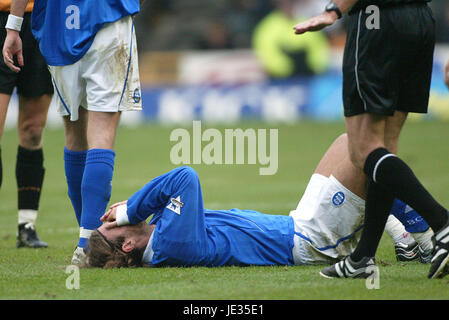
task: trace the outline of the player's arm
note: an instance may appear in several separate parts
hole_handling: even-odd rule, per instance
[[[23,17],[24,14],[29,0],[12,0],[11,4],[11,8],[10,12],[11,14],[16,16]]]
[[[294,26],[295,34],[302,34],[306,32],[317,31],[321,30],[330,25],[334,24],[336,20],[340,17],[336,11],[324,11],[323,13],[315,17],[311,18],[304,22],[298,24]],[[333,2],[337,7],[342,14],[344,14],[350,10],[359,0],[333,0]]]
[[[445,66],[445,72],[444,70],[445,76],[445,82],[448,88],[449,88],[449,59]]]
[[[15,66],[13,58],[17,55],[17,60],[20,67],[24,65],[22,50],[22,42],[20,38],[19,34],[21,27],[25,10],[29,0],[13,0],[11,4],[11,9],[6,26],[7,35],[4,44],[3,51],[2,51],[5,63],[9,68],[15,72],[19,72],[21,68]]]
[[[170,172],[154,179],[147,184],[131,196],[129,200],[123,201],[112,205],[108,211],[99,219],[102,221],[111,223],[107,225],[110,228],[130,224],[136,224],[147,219],[152,214],[160,210],[169,200],[171,186],[173,183]]]
[[[185,167],[180,167],[169,172],[154,179],[134,194],[126,201],[113,205],[109,211],[100,219],[105,222],[115,222],[115,226],[119,226],[129,224],[136,224],[146,220],[152,213],[162,213],[162,209],[175,200],[171,198],[181,197],[190,198],[192,193],[199,191],[194,188],[199,182],[195,172],[191,168]],[[180,212],[186,210],[181,208],[185,205],[180,202],[179,207]],[[193,201],[185,207],[193,206],[197,201]],[[114,223],[108,226],[114,227]]]
[[[191,167],[181,167],[153,180],[136,193],[128,200],[126,205],[119,206],[116,210],[116,221],[107,223],[103,226],[109,229],[128,224],[136,224],[145,220],[153,213],[155,213],[150,223],[157,224],[157,237],[158,249],[186,265],[193,265],[203,260],[204,254],[207,250],[207,236],[202,194],[198,175]]]

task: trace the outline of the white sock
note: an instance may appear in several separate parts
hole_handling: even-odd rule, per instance
[[[91,235],[94,230],[85,229],[82,227],[80,228],[80,232],[79,236],[80,238],[84,238],[89,239]]]
[[[408,245],[414,242],[414,238],[410,236],[410,233],[408,233],[403,225],[397,218],[392,215],[389,215],[385,229],[385,230],[389,235],[391,237],[395,244],[397,243],[401,243],[407,245]]]
[[[34,226],[36,221],[38,212],[37,210],[26,209],[22,209],[18,211],[18,224],[26,224],[29,226]]]
[[[420,246],[423,250],[429,250],[433,249],[432,237],[434,234],[433,230],[430,227],[426,232],[420,233],[412,233],[412,236],[415,240]]]

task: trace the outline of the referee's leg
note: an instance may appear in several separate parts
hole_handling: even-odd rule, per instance
[[[448,218],[448,211],[435,200],[422,185],[409,167],[393,153],[386,148],[385,138],[396,135],[398,137],[401,129],[395,126],[395,121],[388,121],[387,127],[387,116],[366,113],[355,116],[346,118],[348,137],[348,143],[351,160],[355,166],[364,171],[368,178],[365,223],[361,239],[356,249],[351,255],[352,261],[359,261],[364,257],[374,257],[395,197],[408,204],[420,213],[436,233],[449,229]],[[400,121],[397,123],[402,125]]]

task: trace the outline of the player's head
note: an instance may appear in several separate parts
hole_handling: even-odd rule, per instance
[[[106,223],[92,233],[89,242],[89,249],[87,254],[89,267],[108,268],[135,267],[142,266],[142,257],[149,238],[148,226],[143,222],[136,225],[123,226],[112,228],[108,228]]]

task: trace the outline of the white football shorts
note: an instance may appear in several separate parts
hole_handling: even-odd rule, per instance
[[[364,221],[365,201],[347,189],[333,176],[327,177],[315,173],[311,178],[305,192],[296,209],[290,212],[295,224],[295,230],[293,254],[295,264],[327,264],[332,263],[351,253],[355,248],[360,238],[362,225]]]
[[[91,46],[85,55],[74,64],[65,66],[49,66],[58,98],[56,99],[57,109],[62,116],[70,116],[70,120],[74,121],[78,120],[79,108],[80,106],[90,111],[109,112],[116,112],[142,109],[140,81],[139,76],[137,47],[133,19],[130,15],[117,21],[105,24],[97,33]]]

